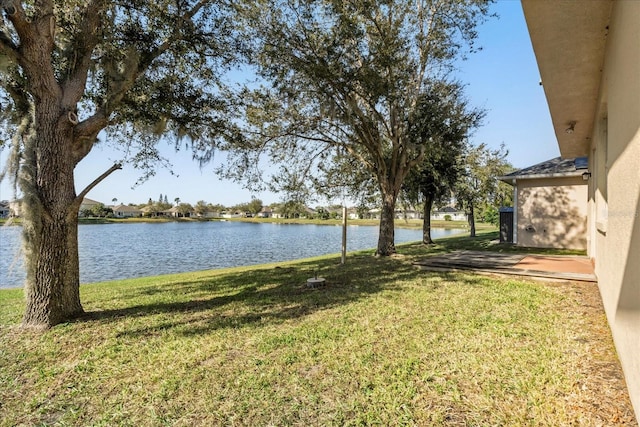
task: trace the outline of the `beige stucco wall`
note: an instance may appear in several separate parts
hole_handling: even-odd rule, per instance
[[[590,165],[593,175],[590,184],[589,253],[595,260],[595,266],[604,305],[636,414],[640,414],[640,24],[640,1],[616,1],[613,6],[607,43],[599,106],[592,138]]]
[[[586,249],[587,240],[588,186],[581,176],[573,177],[534,179],[522,179],[517,181],[517,246],[580,249]]]

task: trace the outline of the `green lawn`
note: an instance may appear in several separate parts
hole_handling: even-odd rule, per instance
[[[21,290],[0,290],[0,425],[105,425],[157,426],[166,425],[329,426],[333,425],[506,426],[619,425],[634,422],[595,285],[539,283],[462,274],[426,273],[412,267],[411,260],[429,251],[418,244],[399,246],[400,256],[376,258],[369,252],[350,254],[344,267],[335,256],[271,265],[146,278],[81,286],[82,298],[87,315],[78,321],[58,326],[43,334],[18,329],[23,306]],[[307,289],[306,279],[317,275],[327,278],[326,287]],[[465,246],[459,238],[443,240],[432,251]],[[494,235],[489,233],[479,240],[489,241]]]

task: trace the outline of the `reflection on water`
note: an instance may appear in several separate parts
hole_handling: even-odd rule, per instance
[[[341,252],[342,226],[230,222],[207,222],[125,223],[79,225],[79,241],[81,282],[85,283],[238,266],[290,260]],[[0,227],[0,288],[18,287],[22,285],[24,273],[20,251],[20,239],[21,227]],[[349,251],[373,248],[377,245],[378,228],[370,226],[349,226],[347,233],[347,247]],[[395,229],[396,243],[421,240],[421,230]],[[464,230],[431,229],[433,238],[459,233]]]

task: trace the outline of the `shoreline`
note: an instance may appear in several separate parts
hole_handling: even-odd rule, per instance
[[[286,219],[284,218],[177,218],[157,217],[155,218],[79,218],[79,225],[104,224],[158,223],[181,222],[237,222],[260,223],[292,224],[313,225],[323,225],[342,226],[342,219],[317,219],[295,218]],[[455,221],[431,220],[431,228],[456,229],[465,229],[469,227],[467,221]],[[395,228],[414,229],[421,229],[423,224],[422,219],[395,219]],[[370,226],[379,226],[379,219],[353,219],[347,221],[347,225]],[[21,218],[14,219],[0,219],[0,226],[12,226],[21,225]],[[495,228],[491,224],[481,223],[476,223],[476,229],[479,231]]]

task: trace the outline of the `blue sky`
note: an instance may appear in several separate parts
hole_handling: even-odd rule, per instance
[[[485,143],[492,147],[499,147],[503,142],[509,151],[508,159],[517,169],[555,157],[559,154],[542,86],[539,85],[539,75],[519,0],[501,0],[494,5],[493,10],[498,13],[499,18],[490,20],[479,29],[479,44],[483,49],[461,64],[459,75],[461,81],[467,83],[466,93],[472,105],[486,109],[487,113],[483,126],[472,135],[471,140],[474,144]],[[212,163],[200,169],[186,150],[176,153],[167,145],[162,152],[172,162],[175,175],[160,167],[156,175],[143,184],[133,188],[141,173],[130,166],[114,173],[89,193],[88,197],[106,204],[111,204],[113,198],[117,198],[119,203],[144,203],[150,198],[156,200],[161,193],[172,201],[178,196],[182,202],[195,204],[199,199],[228,206],[249,201],[253,195],[267,204],[280,201],[280,196],[272,193],[252,193],[233,182],[221,181],[213,171],[225,159],[222,152]],[[110,167],[120,156],[106,147],[98,145],[76,169],[77,192]],[[13,193],[6,181],[0,185],[0,200],[13,198]],[[0,156],[3,163],[6,156],[6,150]]]

